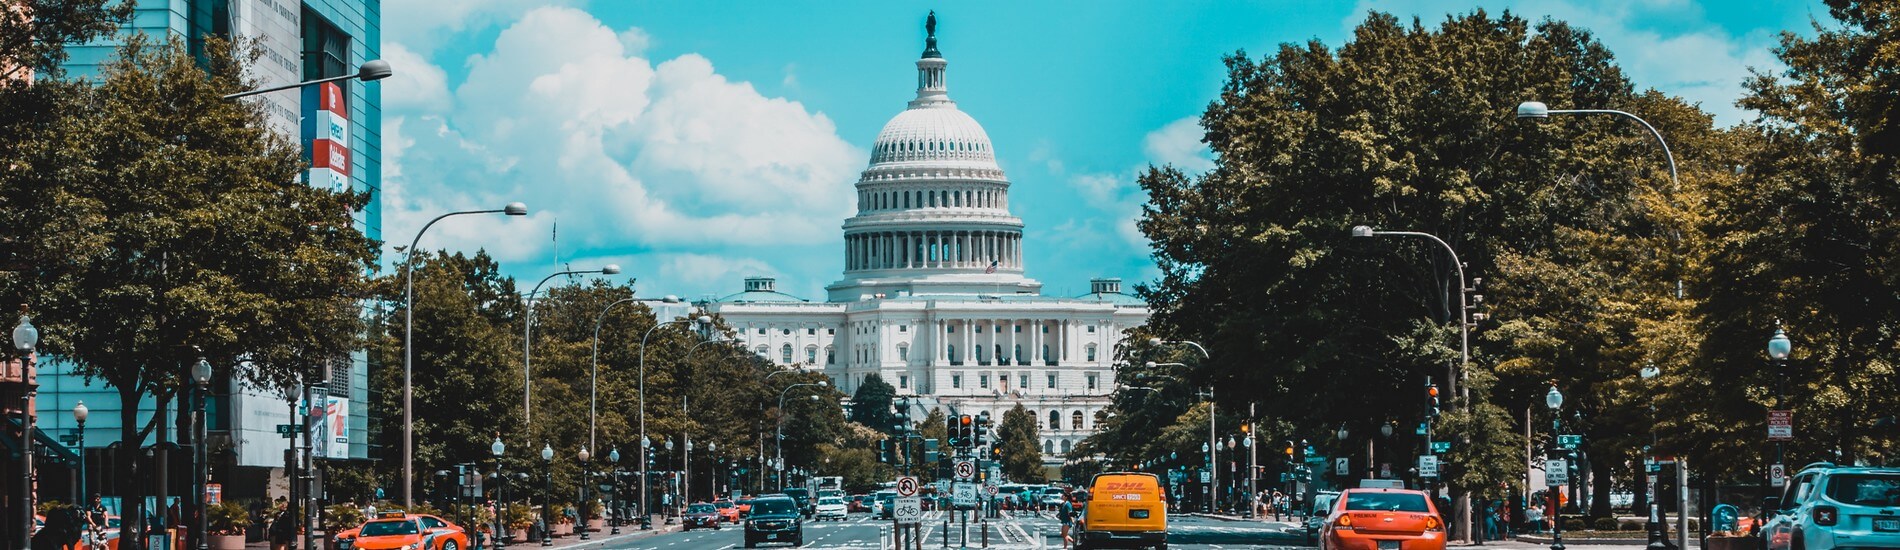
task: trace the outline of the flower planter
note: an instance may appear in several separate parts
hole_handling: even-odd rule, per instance
[[[244,535],[221,535],[213,534],[208,537],[208,546],[210,550],[244,550],[246,541]]]
[[[589,519],[587,523],[587,529],[592,532],[599,532],[604,530],[606,526],[606,520],[603,518],[597,518],[593,519]]]
[[[574,525],[570,523],[559,523],[554,526],[553,532],[554,536],[559,537],[569,536],[574,534]]]

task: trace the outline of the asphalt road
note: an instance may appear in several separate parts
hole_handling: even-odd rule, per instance
[[[1176,515],[1170,519],[1169,540],[1171,549],[1290,548],[1304,546],[1303,535],[1295,523],[1239,522]],[[854,514],[846,521],[805,522],[804,548],[825,549],[877,549],[889,536],[890,522],[871,520],[867,514]],[[988,523],[989,549],[1060,549],[1059,526],[1051,514],[1009,513]],[[617,550],[723,550],[744,547],[742,526],[732,525],[716,531],[703,529],[640,538],[606,547]],[[969,525],[967,542],[963,540],[964,529],[960,522],[951,522],[946,532],[943,512],[927,512],[923,524],[925,549],[982,548],[982,523],[972,521]],[[790,547],[767,543],[762,548]]]

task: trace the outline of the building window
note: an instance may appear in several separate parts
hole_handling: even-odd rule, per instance
[[[1054,455],[1054,444],[1053,440],[1045,440],[1043,446],[1043,451],[1045,455]]]
[[[827,328],[827,334],[830,335],[835,335],[835,329],[833,328]]]
[[[908,375],[899,375],[899,389],[908,389]]]
[[[781,348],[781,355],[782,363],[787,364],[791,364],[793,361],[793,349],[791,344],[784,344]]]
[[[828,346],[825,348],[826,360],[826,365],[835,365],[835,351],[832,346]]]
[[[899,358],[899,361],[908,361],[908,346],[901,344],[897,346],[897,350]]]
[[[946,345],[946,353],[948,361],[954,365],[961,364],[958,360],[954,345]]]
[[[817,329],[813,328],[807,328],[807,335],[815,335]]]
[[[1020,389],[1027,389],[1028,385],[1028,377],[1027,373],[1019,373],[1017,387]]]
[[[1021,333],[1023,327],[1020,325],[1012,325],[1013,327],[1013,332],[1017,333]]]
[[[1084,417],[1082,412],[1078,410],[1073,412],[1071,416],[1071,424],[1073,430],[1082,430],[1083,428]]]
[[[1053,389],[1057,387],[1058,379],[1058,373],[1047,373],[1047,388]]]
[[[1041,349],[1041,353],[1040,358],[1046,361],[1053,359],[1050,355],[1050,349],[1048,345],[1044,345]]]
[[[1000,345],[994,345],[994,356],[999,364],[1006,364],[1007,358],[1004,353],[1003,347]]]
[[[1096,326],[1091,324],[1092,325],[1087,325],[1087,332],[1090,333],[1095,333],[1096,331]]]
[[[946,325],[947,332],[950,333],[954,333],[955,331],[955,325]]]
[[[1068,440],[1064,440],[1061,445],[1061,451],[1063,455],[1066,455],[1072,451],[1072,443]]]
[[[975,359],[981,364],[988,364],[985,354],[985,348],[979,346],[979,347],[974,348],[976,356]]]
[[[808,346],[806,349],[806,360],[807,364],[817,365],[817,356],[818,350],[816,346]]]
[[[1014,346],[1014,354],[1015,361],[1019,364],[1024,364],[1025,362],[1022,346],[1019,344]]]
[[[769,348],[765,345],[761,345],[756,348],[756,353],[763,358],[769,358]]]
[[[907,332],[908,325],[899,325],[899,333],[903,333]]]
[[[1059,411],[1050,411],[1048,414],[1048,429],[1053,430],[1059,430],[1061,426]]]
[[[1090,344],[1085,347],[1085,353],[1086,361],[1093,362],[1097,360],[1097,349],[1094,344]]]
[[[979,389],[988,389],[990,386],[990,374],[979,374]]]
[[[973,329],[975,333],[983,333],[983,326],[979,325],[975,325]]]
[[[1043,324],[1045,325],[1041,325],[1041,332],[1045,334],[1049,333],[1050,329],[1049,325]]]
[[[961,389],[961,379],[962,379],[960,374],[953,374],[951,377],[952,385],[953,389]]]
[[[766,329],[764,328],[758,328],[757,330],[757,334],[761,335],[765,335],[766,333]]]
[[[791,329],[787,328],[783,329],[781,329],[782,331],[782,335],[786,335],[787,336],[791,335]]]
[[[1097,374],[1087,374],[1086,376],[1087,390],[1093,391],[1097,389]]]

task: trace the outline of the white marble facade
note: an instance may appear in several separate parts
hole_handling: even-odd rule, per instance
[[[1150,312],[1144,303],[1122,292],[1120,279],[1093,279],[1089,293],[1076,297],[1043,296],[1041,283],[1025,277],[1022,222],[1008,211],[1007,181],[982,127],[948,98],[945,76],[947,63],[938,53],[932,36],[918,65],[918,96],[883,128],[873,146],[870,164],[857,184],[857,215],[845,221],[844,278],[828,286],[826,301],[811,301],[777,291],[773,278],[747,277],[743,291],[702,304],[734,327],[746,347],[777,363],[821,370],[845,393],[853,393],[872,372],[899,390],[947,413],[1001,415],[1019,403],[1037,415],[1046,463],[1059,464],[1074,445],[1095,429],[1095,413],[1107,405],[1114,386],[1114,352],[1128,329],[1144,324]],[[912,411],[920,419],[929,409]]]

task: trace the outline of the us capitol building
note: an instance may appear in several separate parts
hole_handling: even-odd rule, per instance
[[[699,304],[728,322],[748,348],[777,363],[821,370],[849,396],[874,372],[904,395],[924,401],[912,414],[920,421],[932,406],[951,414],[989,414],[1000,424],[1002,414],[1020,403],[1037,416],[1045,464],[1060,465],[1073,446],[1094,430],[1096,412],[1109,404],[1114,382],[1114,351],[1128,329],[1144,324],[1150,313],[1144,302],[1121,291],[1119,278],[1092,279],[1089,293],[1078,297],[1044,297],[1041,282],[1025,277],[1023,222],[1008,211],[1009,182],[997,163],[986,131],[947,96],[946,61],[936,47],[934,14],[918,69],[917,96],[882,128],[872,148],[870,164],[856,184],[858,212],[844,222],[843,279],[828,285],[826,301],[818,302],[778,292],[772,278],[748,277],[741,292]]]

